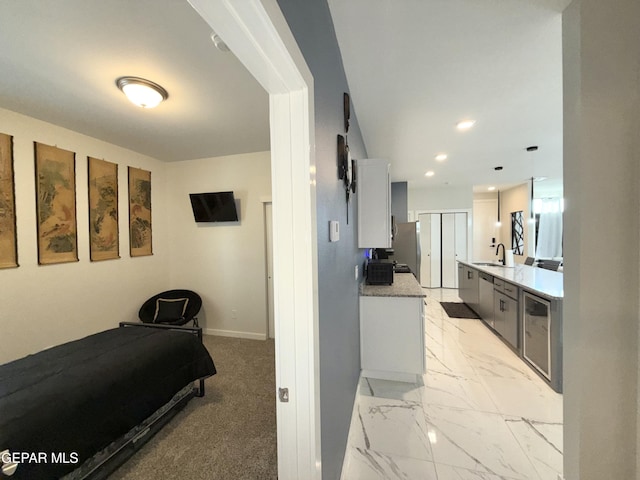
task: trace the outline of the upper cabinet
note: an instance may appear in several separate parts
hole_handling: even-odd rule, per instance
[[[357,161],[358,191],[358,248],[391,248],[392,244],[391,217],[390,164],[387,160],[377,159],[363,159]]]

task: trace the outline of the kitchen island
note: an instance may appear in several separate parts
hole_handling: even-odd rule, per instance
[[[525,363],[557,392],[562,393],[562,306],[564,291],[562,273],[531,266],[517,264],[513,267],[505,267],[501,265],[484,262],[473,263],[459,260],[459,297],[480,316],[486,325],[504,341]]]
[[[362,376],[366,377],[415,383],[421,381],[421,377],[425,370],[424,321],[424,292],[412,273],[395,273],[393,285],[361,285],[360,294],[360,331]]]

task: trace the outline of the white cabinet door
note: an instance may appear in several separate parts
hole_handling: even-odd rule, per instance
[[[420,282],[422,286],[430,288],[439,288],[441,285],[441,214],[419,214],[419,219],[421,232],[420,233],[421,262],[420,271]]]
[[[422,253],[421,276],[421,285],[430,288],[458,288],[459,284],[457,262],[459,260],[467,260],[468,237],[467,212],[455,212],[451,213],[423,213],[418,215],[421,225],[421,245]]]
[[[387,160],[375,159],[363,159],[357,161],[358,226],[358,248],[391,248],[391,202],[389,170],[391,166]]]
[[[442,287],[447,288],[458,288],[459,282],[457,271],[457,260],[467,261],[467,216],[466,212],[458,212],[454,213],[442,213]]]
[[[384,297],[360,296],[360,303],[361,367],[363,376],[401,381],[415,382],[418,376],[424,373],[425,357],[424,337],[423,298],[419,297]]]

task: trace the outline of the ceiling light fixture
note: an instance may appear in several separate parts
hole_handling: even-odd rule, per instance
[[[430,177],[434,176],[434,171],[427,171],[425,174],[425,176]]]
[[[169,97],[166,90],[158,84],[142,78],[126,76],[116,79],[116,86],[124,93],[131,102],[138,106],[145,108],[154,108]]]
[[[475,120],[463,120],[465,121],[461,121],[456,124],[456,128],[460,130],[466,130],[470,128],[475,124]]]
[[[497,218],[496,227],[501,227],[500,210],[500,192],[498,189],[497,204]]]
[[[442,153],[435,155],[435,160],[439,161],[443,161],[447,159],[448,158],[447,154],[443,153]]]
[[[493,191],[497,188],[494,186],[489,186],[488,189],[488,191]]]
[[[534,207],[534,183],[535,179],[532,175],[530,183],[530,202],[529,206],[530,210],[529,221],[530,224],[535,224]],[[532,146],[526,147],[526,151],[531,154],[531,167],[533,172],[535,172],[535,166],[534,157],[535,153],[538,149],[538,146],[534,145]]]

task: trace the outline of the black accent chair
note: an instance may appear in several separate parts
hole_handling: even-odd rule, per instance
[[[184,325],[193,320],[194,327],[198,327],[198,321],[196,316],[200,311],[202,304],[202,298],[195,292],[190,290],[178,289],[161,292],[146,300],[140,309],[138,315],[140,319],[143,323],[156,323],[168,325]]]
[[[552,260],[541,260],[539,263],[539,267],[550,270],[557,271],[561,263],[560,261]]]
[[[533,257],[527,257],[525,260],[524,264],[527,265],[532,266],[534,264],[535,260],[535,258]]]

